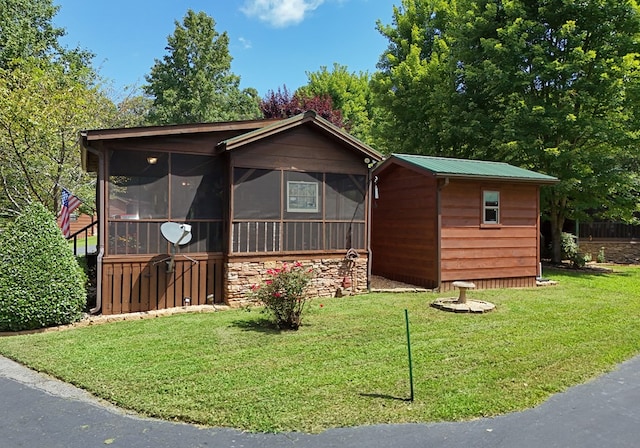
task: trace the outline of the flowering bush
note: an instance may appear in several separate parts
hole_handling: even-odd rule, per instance
[[[292,265],[284,263],[281,269],[270,269],[266,272],[268,277],[261,286],[256,285],[252,287],[251,297],[265,304],[266,309],[272,316],[278,328],[295,330],[299,328],[306,301],[305,290],[313,276],[313,269],[304,269],[301,263],[297,262]]]

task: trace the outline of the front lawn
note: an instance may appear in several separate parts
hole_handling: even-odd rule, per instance
[[[146,320],[119,322],[64,331],[0,338],[0,353],[88,390],[120,406],[155,417],[256,431],[294,431],[317,432],[330,427],[372,424],[470,419],[521,410],[539,404],[552,394],[595,377],[640,352],[640,267],[616,267],[614,273],[546,271],[544,275],[560,282],[558,286],[530,289],[471,291],[469,297],[495,302],[497,310],[483,315],[452,314],[434,309],[427,305],[442,294],[374,294],[352,297],[313,300],[299,331],[279,333],[265,324],[266,316],[257,310],[178,315]],[[408,308],[411,326],[416,401],[408,403],[409,389],[404,310]]]

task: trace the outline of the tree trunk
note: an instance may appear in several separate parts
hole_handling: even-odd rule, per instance
[[[554,194],[550,204],[550,219],[552,238],[552,263],[562,263],[562,233],[565,220],[565,210],[566,198],[558,197]]]

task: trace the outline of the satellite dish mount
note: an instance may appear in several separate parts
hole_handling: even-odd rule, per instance
[[[155,264],[163,262],[167,262],[167,273],[172,273],[175,265],[175,258],[179,253],[179,247],[190,242],[192,238],[191,225],[183,223],[171,222],[165,222],[159,227],[164,238],[172,244],[172,250],[170,256],[154,263]],[[198,263],[197,261],[187,255],[181,254],[184,257],[196,264]]]

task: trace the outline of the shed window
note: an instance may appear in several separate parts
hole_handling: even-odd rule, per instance
[[[483,193],[483,224],[498,224],[500,221],[500,195],[498,191],[494,191],[485,190]]]

